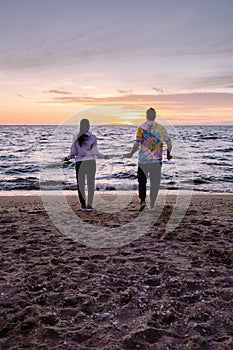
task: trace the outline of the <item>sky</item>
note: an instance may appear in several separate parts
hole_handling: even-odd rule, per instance
[[[62,0],[0,0],[0,124],[60,124],[84,110],[88,114],[92,110],[91,123],[136,124],[145,118],[146,108],[154,107],[158,114],[173,124],[233,124],[233,0],[227,0]],[[101,116],[101,106],[111,106],[109,115]],[[117,105],[118,113],[112,112]],[[119,110],[125,111],[121,116]]]

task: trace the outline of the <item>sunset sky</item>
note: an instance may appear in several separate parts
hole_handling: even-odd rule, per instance
[[[144,116],[144,110],[152,106],[172,124],[233,124],[233,0],[227,0],[68,0],[0,0],[0,124],[61,124],[71,116],[86,108],[94,107],[108,104],[122,106],[127,114],[114,113],[114,108],[110,108],[111,113],[103,119],[101,115],[101,107],[91,119],[92,123],[114,123],[137,124]]]

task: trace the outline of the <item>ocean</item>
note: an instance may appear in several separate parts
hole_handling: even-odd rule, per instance
[[[61,157],[68,155],[74,136],[78,131],[76,126],[1,126],[1,141],[0,164],[1,168],[0,181],[0,194],[19,194],[23,191],[28,193],[37,192],[41,189],[50,191],[59,190],[76,191],[76,181],[73,161],[67,162],[62,162]],[[232,193],[232,159],[233,149],[232,140],[233,126],[168,126],[169,132],[173,142],[173,158],[170,162],[166,160],[166,150],[164,146],[164,159],[162,169],[161,189],[170,191],[185,190],[213,193]],[[101,191],[128,191],[137,190],[137,153],[130,159],[123,158],[123,154],[129,152],[133,144],[137,127],[133,126],[127,126],[93,125],[91,131],[97,135],[99,152],[112,155],[110,160],[97,159],[96,190]]]

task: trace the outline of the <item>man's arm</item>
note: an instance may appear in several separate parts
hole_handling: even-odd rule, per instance
[[[141,126],[140,126],[137,131],[136,136],[136,141],[133,146],[130,152],[125,154],[124,153],[124,157],[131,158],[133,155],[139,148],[143,140],[143,135],[142,137],[143,130]]]
[[[167,159],[170,160],[173,158],[172,155],[171,155],[169,150],[167,150]]]
[[[167,159],[170,160],[172,159],[171,151],[172,149],[172,142],[170,137],[166,129],[165,143],[166,141],[167,149]]]
[[[135,152],[139,149],[140,144],[136,142],[133,146],[130,152],[125,154],[124,153],[124,157],[129,158],[131,158]]]
[[[172,159],[171,151],[172,149],[172,143],[169,137],[169,140],[165,143],[167,143],[167,159],[170,160]]]

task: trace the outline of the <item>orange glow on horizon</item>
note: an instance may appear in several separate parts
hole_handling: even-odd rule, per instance
[[[0,125],[57,125],[65,122],[71,117],[76,115],[79,120],[79,114],[88,117],[93,124],[137,125],[143,121],[145,117],[146,108],[153,107],[157,110],[158,115],[160,115],[170,123],[176,125],[213,124],[232,124],[233,120],[233,105],[229,104],[229,98],[226,103],[223,101],[203,101],[203,99],[197,101],[191,96],[177,97],[172,100],[154,96],[154,100],[149,98],[144,101],[132,100],[130,95],[122,102],[118,99],[112,97],[95,99],[91,97],[89,102],[89,100],[78,103],[74,101],[49,101],[38,102],[38,100],[32,100],[19,96],[11,98],[5,96],[4,101],[1,105],[1,110]]]

